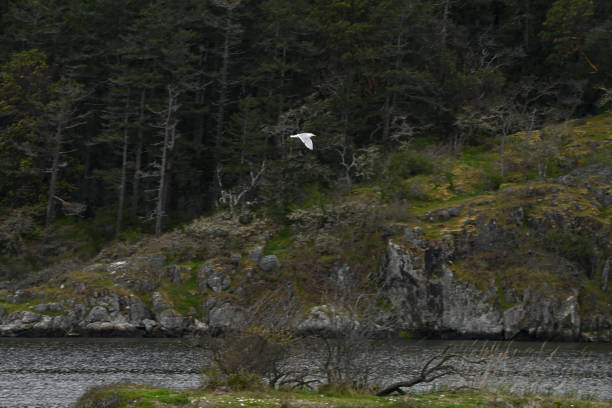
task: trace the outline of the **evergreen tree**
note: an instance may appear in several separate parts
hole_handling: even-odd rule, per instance
[[[10,60],[2,68],[0,75],[0,199],[2,206],[14,207],[40,204],[43,191],[43,177],[45,137],[41,131],[39,120],[43,115],[51,97],[51,70],[47,63],[45,54],[38,50],[30,50],[14,54]]]

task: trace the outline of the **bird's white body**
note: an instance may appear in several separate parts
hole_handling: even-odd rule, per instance
[[[311,139],[311,137],[315,136],[314,134],[310,133],[301,133],[293,135],[289,137],[294,138],[299,138],[304,144],[308,149],[313,150],[313,143]]]

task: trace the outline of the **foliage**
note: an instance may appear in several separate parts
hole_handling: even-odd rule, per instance
[[[382,197],[388,200],[398,199],[421,200],[427,200],[427,195],[421,178],[406,179],[412,176],[433,173],[435,168],[431,160],[422,153],[401,151],[391,155],[389,159],[384,173],[382,177]]]
[[[185,0],[178,5],[168,0],[83,2],[64,0],[25,0],[2,5],[0,92],[0,209],[47,206],[48,218],[73,216],[54,211],[59,199],[88,208],[80,215],[92,221],[99,213],[123,240],[122,229],[149,233],[155,218],[157,232],[215,209],[223,192],[239,192],[250,179],[250,171],[266,161],[265,172],[242,202],[282,221],[297,206],[320,205],[340,181],[373,183],[387,200],[420,200],[428,198],[426,182],[405,179],[439,172],[433,158],[417,151],[424,146],[450,146],[457,155],[465,145],[493,147],[511,131],[532,131],[543,123],[592,112],[603,91],[611,88],[610,4],[602,0],[550,0],[535,2],[501,1],[488,6],[480,0],[432,2],[424,0],[292,1],[232,2]],[[543,138],[534,150],[526,149],[529,165],[537,167],[540,177],[555,175],[554,140]],[[288,135],[306,130],[316,134],[314,152],[306,151]],[[482,188],[495,189],[501,181],[492,171]],[[169,88],[175,91],[174,103],[169,108]],[[501,174],[506,161],[500,148]],[[215,172],[222,167],[221,186]]]
[[[592,271],[595,253],[594,246],[590,239],[586,237],[569,232],[564,232],[556,230],[551,230],[544,236],[544,244],[547,248],[556,252],[567,259],[576,262],[581,266],[588,276],[592,275]]]
[[[260,326],[252,326],[238,332],[225,333],[221,338],[205,338],[198,344],[211,353],[211,359],[202,367],[205,375],[204,388],[215,389],[224,385],[234,390],[261,388],[265,380],[271,388],[289,381],[288,373],[281,363],[287,358],[294,341],[290,333],[282,330],[265,328]]]
[[[430,159],[420,153],[414,152],[399,152],[394,154],[390,157],[388,166],[387,167],[387,171],[391,177],[407,178],[411,176],[422,174],[431,174],[434,170],[434,166]]]
[[[546,19],[543,24],[544,30],[540,33],[543,39],[553,44],[553,48],[555,52],[550,54],[550,58],[555,62],[559,62],[569,57],[576,52],[581,52],[586,34],[588,30],[588,25],[592,21],[594,9],[594,4],[593,0],[556,0],[548,11]]]

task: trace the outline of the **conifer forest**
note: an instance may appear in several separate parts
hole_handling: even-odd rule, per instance
[[[451,151],[487,144],[501,136],[603,111],[609,107],[612,82],[612,3],[607,0],[132,0],[0,0],[0,211],[6,215],[18,211],[43,228],[75,214],[94,224],[102,239],[111,239],[126,230],[159,234],[222,205],[233,207],[252,205],[282,219],[291,203],[299,200],[305,186],[315,183],[330,191],[377,178],[377,163],[402,146],[429,143]],[[315,149],[311,152],[289,134],[313,132]]]

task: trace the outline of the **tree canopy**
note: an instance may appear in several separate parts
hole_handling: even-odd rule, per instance
[[[604,89],[612,88],[612,4],[606,0],[409,0],[298,0],[294,1],[212,0],[25,0],[0,3],[0,206],[5,210],[27,205],[37,209],[42,224],[59,215],[55,207],[60,200],[87,205],[86,218],[110,211],[117,221],[109,223],[110,233],[117,233],[127,224],[162,232],[165,218],[193,217],[217,205],[224,193],[244,191],[265,161],[267,184],[258,191],[247,189],[259,202],[282,207],[299,193],[300,186],[315,177],[328,183],[351,178],[351,158],[367,149],[391,150],[404,138],[419,135],[456,148],[534,125],[532,121],[552,121],[594,111]],[[302,155],[286,138],[299,130],[316,133],[318,147],[310,156]]]

